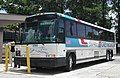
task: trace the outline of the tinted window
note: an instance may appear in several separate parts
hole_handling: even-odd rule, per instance
[[[23,42],[31,42],[29,43],[33,42],[36,42],[36,38],[38,37],[36,31],[34,31],[38,29],[38,22],[30,22],[32,23],[27,23],[27,27],[28,26],[25,31],[26,31],[23,36]],[[23,30],[24,30],[24,29],[23,28]]]
[[[77,24],[77,31],[78,37],[85,37],[85,25],[78,23]]]
[[[99,32],[100,38],[99,39],[104,41],[108,41],[108,32],[104,30],[100,30]]]
[[[66,30],[66,35],[68,36],[72,36],[72,27],[70,21],[66,20],[65,22]]]
[[[51,19],[56,19],[57,17],[57,15],[53,14],[48,14],[46,15],[40,15],[34,16],[27,18],[26,17],[26,22],[33,22],[42,20]]]
[[[72,30],[72,34],[73,36],[77,36],[76,29],[76,23],[75,22],[71,22]]]
[[[113,41],[114,39],[114,33],[110,32],[109,32],[108,36],[109,34],[108,39],[109,41]]]
[[[99,39],[101,40],[104,40],[104,33],[106,33],[102,30],[99,31],[99,37],[100,35]]]
[[[96,40],[100,39],[99,38],[99,30],[97,28],[93,28],[93,38]]]
[[[93,36],[92,27],[88,26],[86,26],[86,38],[90,38],[89,39],[93,38]]]
[[[64,20],[62,18],[58,20],[58,37],[57,41],[59,42],[63,42],[64,40]]]
[[[26,28],[25,29],[21,29],[21,31],[22,43],[36,43],[51,42],[55,42],[55,37],[56,39],[55,31],[54,33],[55,27],[56,19],[51,19],[53,20],[42,20],[38,22],[30,22],[28,23],[27,21],[26,26]]]
[[[109,41],[108,36],[109,36],[109,32],[108,31],[104,31],[104,33],[103,40],[108,41]]]

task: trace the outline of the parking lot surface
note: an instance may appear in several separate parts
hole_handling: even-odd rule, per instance
[[[51,69],[43,69],[45,68],[38,69],[32,68],[31,70],[31,74],[27,74],[27,67],[21,66],[21,68],[14,68],[9,65],[9,69],[8,72],[4,72],[4,64],[0,64],[0,78],[120,78],[120,56],[114,56],[113,59],[113,61],[106,62],[105,60],[93,61],[94,62],[83,63],[76,65],[74,69],[73,70],[69,72],[65,72],[63,67]]]

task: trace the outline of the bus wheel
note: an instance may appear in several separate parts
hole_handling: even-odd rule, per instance
[[[110,53],[108,51],[106,54],[106,60],[109,61],[110,59]]]
[[[20,68],[20,64],[18,64],[18,68]]]
[[[18,67],[17,66],[17,64],[14,64],[14,68]]]
[[[109,53],[109,57],[110,59],[108,60],[112,61],[112,52]]]
[[[67,71],[71,71],[73,67],[73,58],[71,54],[68,56],[66,63],[67,61],[66,70]]]

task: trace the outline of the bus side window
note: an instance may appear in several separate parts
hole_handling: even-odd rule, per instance
[[[114,41],[114,34],[110,32],[108,34],[108,40],[110,41]]]
[[[103,40],[103,31],[101,29],[99,32],[99,39],[102,40]]]
[[[106,32],[102,30],[99,31],[100,37],[99,39],[103,41],[108,39],[106,38],[107,36],[107,32]]]
[[[82,23],[77,23],[77,31],[78,37],[85,38],[85,25],[81,24]]]
[[[76,22],[73,22],[72,20],[71,25],[71,32],[72,36],[76,37],[77,35],[77,33]]]
[[[59,19],[58,26],[58,40],[59,42],[63,42],[64,40],[64,21],[61,19]]]
[[[86,26],[86,38],[90,39],[94,38],[93,37],[92,27],[88,26]]]
[[[70,21],[66,20],[65,23],[65,25],[66,29],[65,27],[66,31],[66,36],[72,36],[72,27]]]
[[[98,29],[94,28],[93,29],[93,37],[95,40],[99,40],[99,33]]]

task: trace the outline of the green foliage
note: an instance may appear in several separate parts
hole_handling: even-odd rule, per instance
[[[102,22],[103,24],[102,18],[103,20],[102,15],[102,1],[104,0],[6,0],[6,2],[3,2],[3,0],[1,0],[0,3],[2,6],[2,8],[6,9],[8,13],[12,13],[25,15],[29,15],[38,13],[43,12],[59,12],[63,13],[64,12],[63,9],[65,8],[65,4],[67,9],[68,7],[72,12],[72,16],[83,20],[88,21],[86,22],[96,23],[101,26],[103,25]],[[106,19],[106,27],[110,28],[111,23],[110,20],[111,19]],[[107,15],[109,10],[110,10],[109,7],[108,8],[106,4],[105,6],[106,8],[105,15]]]
[[[16,24],[7,25],[5,26],[0,28],[0,29],[5,30],[9,30],[14,31],[18,28],[19,24],[18,23]]]
[[[3,0],[1,0],[0,3],[1,6],[3,4]]]
[[[38,12],[39,12],[39,8],[40,8],[42,7],[38,4],[34,4],[34,1],[26,0],[5,0],[7,1],[2,4],[2,8],[7,9],[5,10],[9,13],[20,14],[25,15],[34,14]]]
[[[117,13],[118,11],[118,0],[112,0],[112,6],[113,4],[112,9],[114,9]]]

